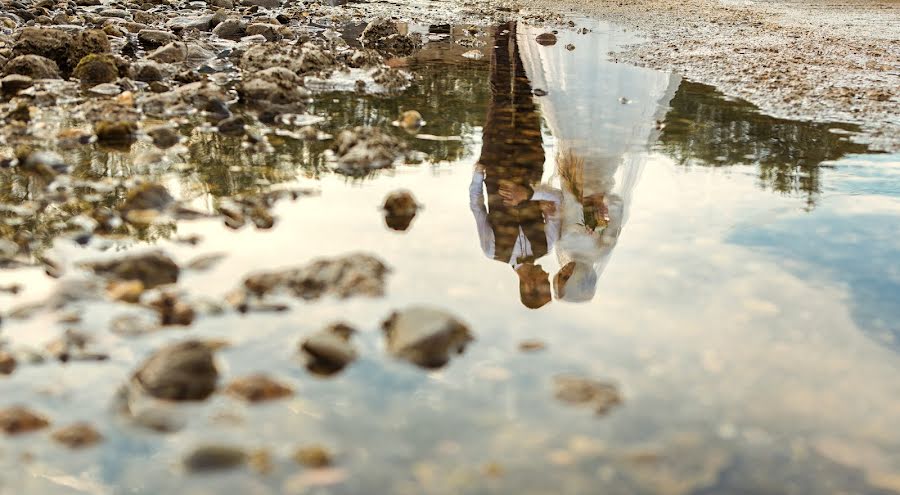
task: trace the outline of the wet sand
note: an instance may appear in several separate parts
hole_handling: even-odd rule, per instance
[[[549,7],[568,14],[577,13],[615,22],[639,31],[648,40],[616,54],[618,60],[658,69],[678,71],[689,80],[713,85],[729,95],[746,99],[773,116],[806,120],[855,123],[863,126],[863,133],[854,139],[873,144],[873,148],[894,152],[900,151],[900,13],[900,2],[888,0],[856,1],[824,0],[781,0],[769,2],[706,0],[567,0],[550,4],[541,0],[523,0],[518,4],[524,9],[545,13]]]

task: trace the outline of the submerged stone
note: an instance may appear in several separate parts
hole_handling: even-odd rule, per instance
[[[452,315],[442,310],[426,307],[417,306],[392,313],[381,325],[386,338],[388,351],[395,357],[428,369],[440,368],[449,362],[452,355],[461,354],[469,343],[474,339],[468,327]]]
[[[46,418],[22,406],[14,406],[3,409],[0,409],[0,428],[6,435],[14,435],[36,431],[47,427],[50,423]]]
[[[248,276],[244,281],[244,288],[252,295],[261,296],[280,289],[286,289],[297,297],[309,300],[316,299],[328,294],[343,298],[358,296],[378,297],[384,295],[386,274],[391,270],[377,258],[367,254],[351,254],[336,258],[316,260],[300,268],[258,273]]]
[[[229,384],[226,390],[229,394],[249,402],[260,402],[278,399],[293,395],[294,391],[290,387],[278,382],[264,374],[256,374],[234,380]]]
[[[328,376],[338,373],[357,358],[357,353],[351,342],[351,338],[356,331],[348,325],[341,323],[336,323],[306,338],[300,345],[300,351],[305,360],[307,369],[311,372],[319,375]]]
[[[185,457],[183,461],[184,467],[190,472],[198,473],[231,469],[241,466],[247,461],[247,455],[244,450],[239,448],[230,446],[217,445],[215,446],[204,446],[197,448]]]
[[[352,129],[347,129],[340,132],[335,139],[332,149],[337,159],[338,171],[352,175],[363,175],[375,170],[392,166],[395,161],[400,158],[405,148],[404,144],[394,137],[376,128],[360,126]]]
[[[95,429],[90,425],[86,423],[76,423],[54,431],[52,435],[53,440],[71,449],[76,449],[88,447],[97,444],[103,440],[103,436]]]
[[[218,371],[214,361],[213,349],[205,342],[194,340],[189,340],[167,346],[156,352],[145,361],[133,375],[131,382],[132,387],[155,398],[170,401],[203,401],[215,392],[218,376]]]
[[[576,376],[561,375],[554,378],[555,395],[558,400],[573,405],[592,407],[598,415],[604,415],[616,406],[622,403],[623,399],[618,389],[614,384]]]
[[[83,265],[98,275],[111,279],[126,280],[136,280],[142,282],[148,290],[162,285],[175,284],[178,280],[180,268],[173,260],[161,252],[154,251],[148,253],[131,255],[108,261],[88,263]]]

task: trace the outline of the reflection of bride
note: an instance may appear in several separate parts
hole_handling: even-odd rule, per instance
[[[534,88],[543,89],[548,94],[538,99],[544,117],[557,142],[557,163],[555,176],[559,181],[563,194],[561,206],[562,228],[555,250],[562,268],[553,281],[557,297],[568,301],[588,301],[594,296],[598,276],[604,269],[626,221],[633,191],[642,171],[648,145],[655,137],[656,119],[661,117],[679,84],[678,76],[610,62],[605,57],[614,47],[612,36],[599,33],[582,37],[570,32],[562,32],[558,43],[551,46],[538,45],[536,38],[544,30],[520,24],[517,35],[525,70]],[[573,52],[562,47],[570,42],[577,46]]]

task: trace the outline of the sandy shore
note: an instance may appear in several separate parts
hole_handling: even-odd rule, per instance
[[[543,0],[519,0],[522,9],[544,11],[549,8],[568,13],[579,13],[618,23],[639,30],[648,40],[615,55],[621,60],[649,67],[678,71],[688,79],[714,85],[728,94],[746,99],[771,115],[808,120],[858,123],[864,131],[854,139],[871,143],[874,149],[900,152],[900,2],[893,0],[785,0],[767,1],[696,0],[564,0],[551,4]]]

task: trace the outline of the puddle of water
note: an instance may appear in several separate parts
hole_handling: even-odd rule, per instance
[[[81,301],[82,328],[111,356],[108,362],[26,365],[0,381],[1,404],[24,403],[46,414],[57,425],[88,419],[107,437],[101,446],[71,455],[41,433],[6,439],[0,449],[0,488],[19,493],[223,493],[313,493],[325,484],[329,493],[597,493],[751,493],[890,492],[900,475],[900,379],[897,351],[900,279],[896,264],[900,223],[896,156],[872,155],[841,133],[853,128],[772,119],[677,76],[613,63],[604,56],[629,36],[605,24],[592,24],[589,35],[563,29],[552,46],[535,42],[544,30],[513,22],[492,29],[480,61],[461,56],[470,49],[453,36],[430,44],[408,63],[417,81],[400,96],[335,95],[317,98],[308,112],[327,117],[320,129],[331,134],[360,123],[386,128],[429,159],[355,180],[332,174],[322,153],[329,144],[272,138],[273,152],[253,153],[233,138],[192,130],[185,151],[170,153],[162,166],[143,161],[151,146],[139,142],[127,153],[89,147],[65,154],[76,164],[74,176],[90,179],[145,173],[199,210],[212,211],[218,199],[282,187],[315,188],[319,194],[276,204],[274,229],[227,229],[220,218],[172,222],[78,245],[66,234],[75,206],[55,208],[3,233],[6,239],[25,229],[44,240],[45,254],[66,263],[68,279],[83,276],[74,263],[158,246],[181,263],[211,251],[228,254],[214,269],[184,275],[179,290],[219,301],[249,272],[301,265],[314,258],[359,251],[376,252],[392,269],[385,298],[292,302],[289,312],[203,315],[190,327],[130,339],[108,333],[111,318],[139,311],[130,304]],[[203,404],[179,407],[188,427],[167,436],[137,429],[114,414],[110,404],[116,389],[147,354],[167,342],[188,337],[226,338],[232,345],[218,354],[224,381],[255,372],[266,372],[295,387],[295,398],[248,407],[220,393]],[[386,357],[380,325],[392,310],[423,303],[447,309],[468,323],[478,340],[445,368],[430,374]],[[332,380],[308,375],[295,351],[301,338],[337,320],[355,325],[360,360]],[[274,461],[267,475],[247,469],[200,477],[181,472],[179,458],[204,442],[268,450]],[[625,402],[605,417],[554,400],[553,377],[566,372],[613,381]],[[44,313],[23,321],[4,318],[3,336],[11,345],[40,347],[69,326]],[[31,268],[0,271],[0,284],[23,283],[21,295],[0,294],[4,310],[44,297],[58,282]],[[406,233],[386,229],[379,206],[389,191],[409,188],[423,207]],[[337,469],[305,472],[290,460],[295,448],[319,442],[335,452]],[[37,195],[38,184],[3,170],[2,203],[12,205]],[[424,140],[389,126],[401,112],[416,109],[428,121],[422,133],[462,140]],[[517,345],[528,338],[547,344],[542,352],[522,354]],[[197,248],[174,241],[193,234],[203,239]],[[119,190],[102,200],[112,207],[124,200]]]

